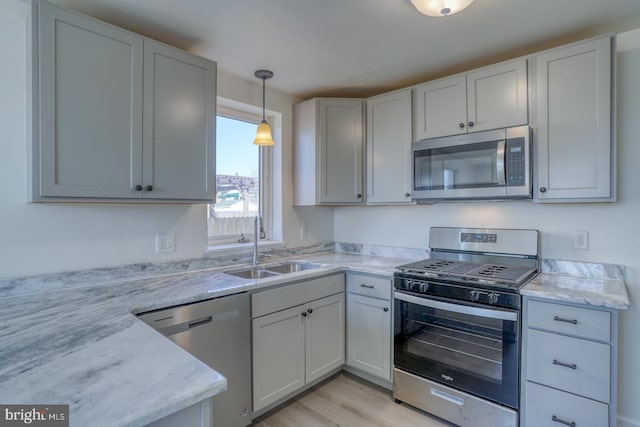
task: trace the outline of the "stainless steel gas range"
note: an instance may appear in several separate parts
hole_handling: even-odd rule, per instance
[[[397,267],[394,277],[395,294],[393,395],[397,402],[404,402],[463,427],[512,427],[518,425],[519,387],[520,317],[521,298],[518,290],[539,272],[539,234],[537,230],[489,229],[431,227],[429,239],[431,258]]]

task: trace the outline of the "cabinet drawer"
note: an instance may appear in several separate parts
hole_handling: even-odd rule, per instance
[[[607,403],[610,401],[610,370],[611,354],[609,345],[565,336],[552,333],[528,329],[526,379],[542,384]]]
[[[314,279],[261,292],[252,295],[251,303],[252,313],[252,318],[256,318],[261,316],[279,311],[345,291],[345,286],[344,273],[330,276]]]
[[[538,301],[528,301],[528,326],[590,339],[605,341],[610,341],[611,335],[611,324],[610,313],[606,311],[594,309],[576,307],[562,304]]]
[[[358,274],[348,274],[347,279],[347,290],[348,292],[367,296],[389,300],[391,299],[392,291],[392,280],[387,278],[376,277]]]
[[[605,404],[559,391],[533,383],[527,382],[526,386],[525,411],[525,426],[530,427],[560,427],[565,426],[559,421],[574,422],[577,427],[604,427],[609,425],[609,407]],[[558,420],[554,421],[554,416]]]

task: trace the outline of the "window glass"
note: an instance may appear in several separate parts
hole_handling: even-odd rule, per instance
[[[208,233],[210,244],[238,242],[242,237],[253,240],[255,216],[261,214],[261,164],[260,147],[253,144],[258,120],[248,121],[246,117],[241,120],[236,118],[218,115],[216,125],[216,199],[215,204],[210,204],[208,211]]]

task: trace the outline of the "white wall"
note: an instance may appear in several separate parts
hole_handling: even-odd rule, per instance
[[[620,360],[619,413],[635,425],[640,426],[640,407],[637,403],[640,392],[640,369],[637,363],[640,353],[640,337],[635,326],[640,324],[639,300],[640,296],[640,170],[638,163],[640,156],[640,29],[619,35],[618,46],[618,202],[610,204],[562,204],[544,205],[525,202],[457,203],[418,206],[335,208],[335,241],[418,248],[427,248],[428,227],[433,226],[451,226],[533,228],[541,231],[542,257],[547,258],[623,264],[626,268],[626,281],[632,304],[631,310],[620,313]],[[589,251],[572,250],[572,234],[574,230],[589,230]]]
[[[204,205],[52,204],[31,204],[26,202],[27,107],[26,102],[27,73],[26,62],[27,49],[26,25],[31,6],[25,0],[3,0],[0,4],[0,56],[2,60],[0,73],[0,278],[51,272],[172,259],[182,259],[203,256],[206,250],[206,210]],[[274,160],[275,167],[284,168],[281,179],[275,184],[283,191],[276,189],[283,212],[284,238],[290,246],[329,241],[333,238],[333,211],[328,209],[293,210],[290,205],[291,183],[291,115],[294,97],[268,90],[267,101],[270,109],[282,113],[283,128],[281,152],[286,154]],[[218,80],[219,96],[258,106],[262,104],[261,81],[250,82],[221,72]],[[177,250],[174,254],[155,255],[155,237],[156,233],[176,233]],[[309,229],[309,241],[300,241],[299,228],[304,221]]]

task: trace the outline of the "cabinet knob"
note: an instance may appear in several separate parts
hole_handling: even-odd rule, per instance
[[[135,191],[142,191],[142,188],[144,188],[140,185],[136,185],[135,187]]]
[[[384,307],[383,310],[384,312],[388,312],[389,310],[389,308],[388,307]]]
[[[307,315],[307,313],[306,312],[302,312],[301,315],[302,317],[306,317]]]
[[[405,193],[404,197],[405,195],[405,197],[409,197],[412,195],[409,193]]]
[[[469,121],[468,124],[469,127],[473,127],[474,126],[474,122],[473,121]]]
[[[355,196],[359,199],[363,198],[362,197],[362,194],[358,194]]]
[[[547,188],[545,187],[541,187],[539,191],[542,193],[545,193],[547,190]]]
[[[153,189],[154,188],[150,185],[147,185],[145,189],[147,191],[152,191]]]
[[[461,123],[460,121],[459,126],[462,130],[465,126],[466,125],[462,122]]]
[[[311,314],[313,311],[313,309],[309,309],[308,308],[307,313]]]

